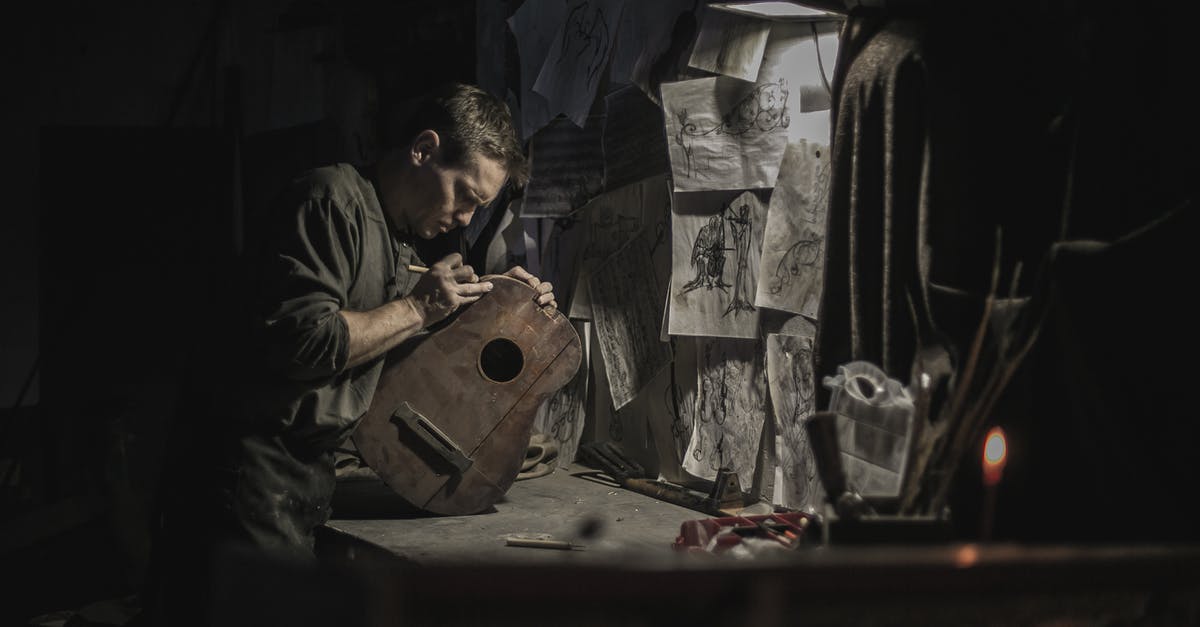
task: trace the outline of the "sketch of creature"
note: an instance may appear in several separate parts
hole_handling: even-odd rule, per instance
[[[720,214],[710,217],[709,222],[700,229],[692,248],[691,264],[696,270],[695,278],[682,286],[681,294],[700,288],[711,290],[715,288],[725,291],[730,285],[723,281],[725,258],[725,252],[732,249],[725,247],[725,233],[723,219]]]
[[[778,263],[772,279],[768,287],[769,294],[777,295],[787,288],[793,278],[804,272],[806,268],[812,268],[816,267],[821,255],[823,240],[805,228],[801,235],[801,239],[788,248]]]
[[[559,63],[570,56],[574,60],[586,55],[586,78],[588,87],[593,86],[608,57],[609,49],[609,28],[602,8],[598,6],[592,8],[589,2],[581,2],[569,11],[564,24],[564,32]]]
[[[750,238],[751,221],[749,217],[749,205],[742,204],[736,217],[725,218],[730,222],[735,241],[735,249],[737,253],[737,264],[734,282],[734,295],[722,316],[723,317],[734,311],[735,316],[743,311],[754,311],[755,307],[752,304],[751,288],[747,274]]]
[[[674,138],[684,153],[684,176],[691,177],[696,170],[693,145],[694,139],[715,135],[741,136],[753,132],[767,132],[781,128],[787,128],[790,124],[790,116],[787,108],[788,92],[786,80],[781,77],[777,82],[758,85],[721,116],[721,123],[705,130],[691,119],[686,108],[676,111],[679,129]]]

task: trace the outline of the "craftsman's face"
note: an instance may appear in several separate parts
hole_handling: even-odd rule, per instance
[[[499,161],[477,154],[467,154],[460,164],[447,165],[441,157],[440,147],[434,146],[425,160],[418,163],[407,221],[411,231],[423,239],[429,239],[458,227],[464,227],[469,224],[476,209],[489,203],[498,195],[507,177],[506,169]]]

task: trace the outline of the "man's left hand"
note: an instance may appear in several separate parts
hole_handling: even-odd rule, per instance
[[[553,285],[549,282],[540,280],[520,266],[515,266],[503,274],[506,276],[523,281],[535,289],[538,295],[536,301],[539,306],[547,306],[553,308],[557,308],[557,304],[553,292]]]

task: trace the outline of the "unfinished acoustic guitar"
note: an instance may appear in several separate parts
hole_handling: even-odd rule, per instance
[[[420,509],[443,515],[471,514],[487,510],[508,490],[519,471],[531,436],[532,424],[539,405],[573,378],[580,364],[582,351],[579,337],[564,314],[537,306],[535,289],[520,281],[502,276],[488,276],[495,289],[459,312],[452,322],[412,346],[402,346],[390,353],[369,409],[352,438],[366,461],[399,496]]]

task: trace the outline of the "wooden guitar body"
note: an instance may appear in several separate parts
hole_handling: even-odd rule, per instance
[[[459,312],[452,323],[420,340],[414,348],[403,344],[389,354],[370,407],[354,433],[353,440],[369,466],[402,498],[422,510],[445,515],[475,514],[491,507],[511,486],[523,462],[537,408],[576,374],[583,353],[578,335],[564,314],[537,306],[535,290],[523,282],[503,276],[489,276],[495,289]]]

